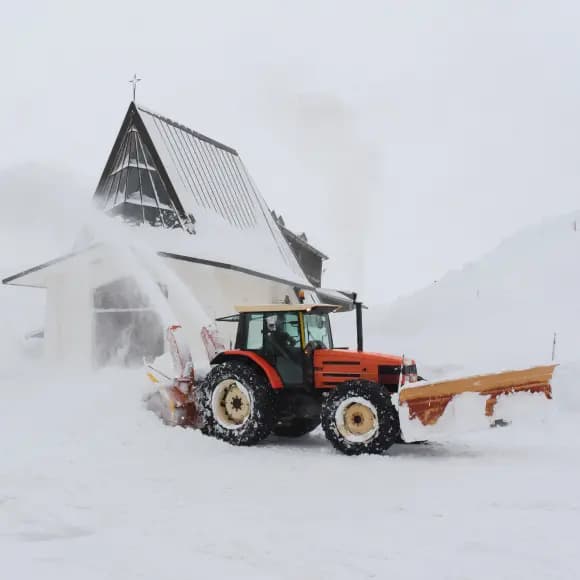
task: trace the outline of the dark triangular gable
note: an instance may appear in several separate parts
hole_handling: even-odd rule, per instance
[[[126,221],[136,224],[143,223],[170,228],[180,227],[192,232],[192,218],[187,216],[164,166],[134,102],[129,107],[102,174],[93,198],[98,208],[112,215],[120,216]]]

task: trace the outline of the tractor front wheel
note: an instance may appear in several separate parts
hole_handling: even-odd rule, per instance
[[[237,361],[229,361],[213,367],[198,391],[198,406],[203,419],[202,432],[235,445],[253,445],[266,438],[272,430],[275,415],[271,388],[263,374],[248,364]]]
[[[381,454],[396,442],[399,435],[400,429],[397,411],[392,402],[389,392],[383,386],[367,381],[349,381],[339,385],[327,397],[323,403],[321,416],[322,424],[326,437],[336,449],[348,455],[369,454]]]

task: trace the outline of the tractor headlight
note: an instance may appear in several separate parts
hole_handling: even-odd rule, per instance
[[[404,356],[403,361],[403,374],[405,378],[405,382],[412,383],[417,382],[417,369],[415,361]]]

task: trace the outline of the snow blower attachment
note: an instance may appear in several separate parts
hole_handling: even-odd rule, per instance
[[[509,419],[506,414],[521,395],[544,400],[552,398],[550,384],[555,365],[429,383],[418,379],[415,360],[402,356],[364,352],[362,336],[362,308],[354,296],[352,308],[357,312],[357,351],[334,347],[329,314],[341,310],[337,306],[321,304],[282,304],[237,307],[238,313],[217,320],[237,324],[235,349],[225,350],[214,329],[202,329],[201,335],[213,367],[203,381],[195,384],[190,352],[179,339],[178,327],[170,327],[167,337],[174,361],[176,378],[161,381],[161,388],[153,397],[166,423],[199,427],[206,434],[236,445],[253,445],[266,438],[272,433],[280,437],[300,437],[322,425],[326,437],[336,449],[346,454],[383,453],[393,444],[402,440],[408,442],[429,439],[442,426],[449,432],[453,424],[463,430],[489,426],[499,419]]]
[[[152,382],[159,388],[147,398],[147,408],[159,415],[165,423],[175,426],[186,426],[199,427],[199,418],[195,403],[195,376],[191,353],[180,331],[182,326],[174,325],[167,328],[166,339],[170,355],[173,362],[174,377],[171,377],[150,365],[147,365],[148,371],[147,375]]]

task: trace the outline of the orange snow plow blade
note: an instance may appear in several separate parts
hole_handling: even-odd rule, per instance
[[[509,396],[519,393],[543,393],[547,400],[552,398],[551,381],[556,365],[552,364],[521,370],[515,370],[429,383],[423,386],[409,386],[402,389],[399,395],[399,404],[402,411],[406,406],[408,421],[419,421],[422,426],[434,426],[444,414],[450,402],[459,395],[470,393],[485,397],[484,413],[489,419],[493,419],[498,398],[502,396]]]

